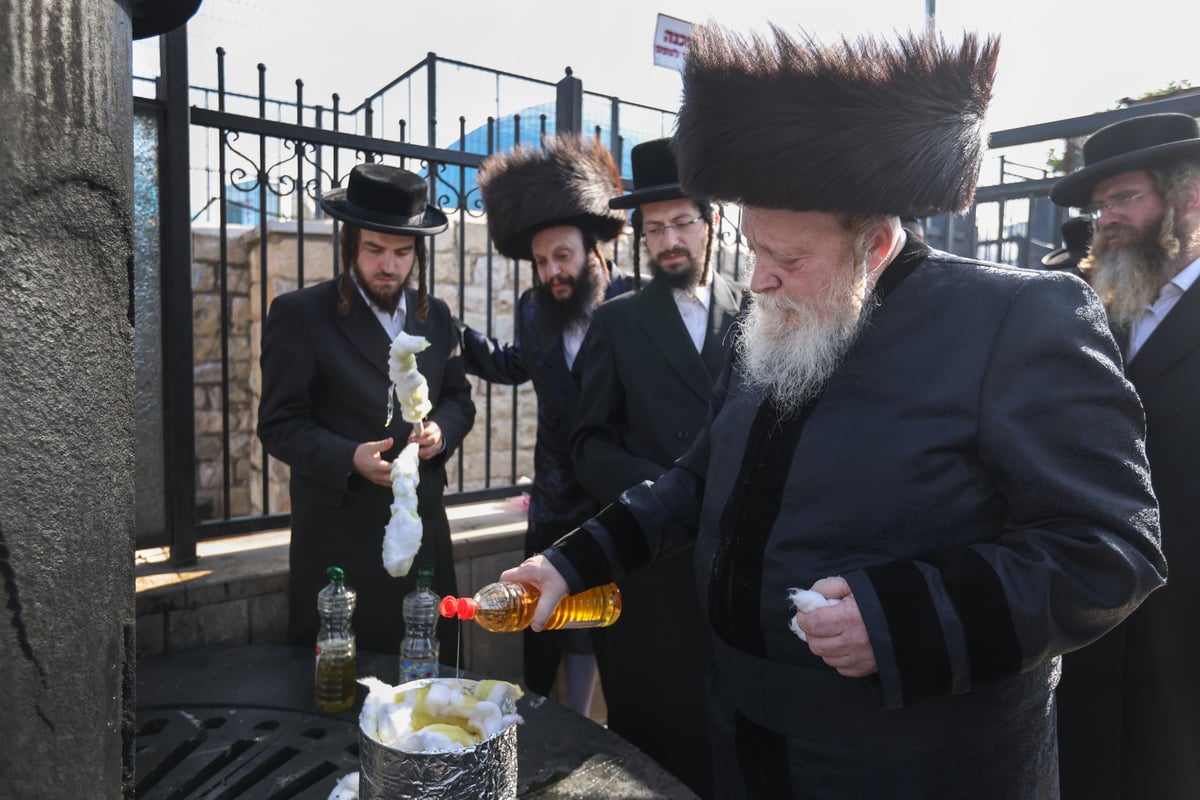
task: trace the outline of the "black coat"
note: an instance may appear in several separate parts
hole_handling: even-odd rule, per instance
[[[359,443],[393,437],[394,446],[382,456],[390,461],[407,442],[412,426],[402,419],[397,404],[391,425],[386,429],[390,338],[358,292],[353,290],[350,312],[345,317],[337,314],[337,280],[278,296],[272,304],[263,334],[263,393],[257,430],[268,454],[291,466],[292,537],[289,558],[289,641],[296,644],[314,643],[317,631],[316,593],[327,583],[325,567],[338,564],[346,571],[347,583],[358,592],[358,606],[352,623],[361,649],[396,653],[404,630],[400,610],[402,597],[414,588],[418,566],[433,565],[435,593],[457,594],[448,522],[443,503],[446,459],[459,447],[472,426],[475,413],[448,307],[431,296],[427,321],[415,321],[416,293],[407,289],[405,332],[426,337],[431,345],[416,357],[418,368],[427,381],[432,409],[427,418],[440,424],[446,447],[439,456],[419,463],[418,509],[424,524],[422,543],[409,576],[392,578],[382,566],[382,543],[392,500],[391,488],[371,484],[352,470],[353,452]],[[457,639],[453,624],[445,620],[439,628],[442,661],[453,664]]]
[[[654,480],[688,449],[705,424],[710,394],[730,346],[730,328],[742,304],[743,287],[716,275],[713,283],[708,332],[698,354],[675,304],[671,290],[653,280],[637,294],[627,294],[599,306],[579,358],[584,361],[582,396],[571,444],[579,482],[599,501],[611,504],[622,491],[644,480]],[[600,666],[610,728],[639,747],[705,797],[712,792],[703,706],[696,701],[705,691],[705,671],[712,652],[703,620],[697,613],[690,551],[685,550],[621,581],[623,612],[601,643]]]
[[[713,417],[694,447],[654,484],[625,492],[621,504],[547,554],[577,591],[695,540],[696,584],[717,648],[711,707],[720,798],[1053,798],[1058,792],[1053,695],[1059,656],[1104,634],[1161,583],[1164,569],[1137,397],[1120,373],[1119,355],[1095,295],[1075,277],[981,264],[909,244],[883,275],[874,295],[881,303],[820,396],[799,414],[781,423],[759,393],[744,387],[737,369],[726,370],[713,395]],[[836,574],[849,582],[880,670],[864,680],[839,676],[789,630],[788,591]],[[619,556],[616,563],[597,564],[596,553]]]
[[[1167,586],[1150,597],[1126,622],[1098,642],[1064,658],[1059,707],[1064,800],[1126,799],[1187,800],[1200,797],[1200,645],[1195,626],[1200,616],[1200,281],[1194,282],[1125,368],[1144,405],[1147,424],[1147,450],[1154,488],[1161,510],[1163,547],[1169,569]],[[1123,347],[1129,336],[1119,336]]]
[[[506,346],[467,326],[462,335],[464,365],[468,374],[479,376],[488,382],[512,385],[532,381],[538,401],[538,419],[534,460],[534,475],[530,489],[529,526],[526,545],[527,555],[538,552],[553,543],[555,539],[598,511],[599,504],[577,481],[569,450],[569,438],[579,405],[582,358],[577,358],[572,368],[568,370],[560,333],[544,333],[532,290],[526,290],[517,302],[514,341]],[[612,271],[604,299],[616,297],[632,289],[632,279],[623,273]]]

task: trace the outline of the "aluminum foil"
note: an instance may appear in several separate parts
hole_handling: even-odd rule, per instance
[[[518,784],[517,749],[517,725],[513,724],[494,736],[470,748],[438,753],[417,753],[398,750],[386,746],[359,731],[360,781],[359,800],[516,800]],[[430,683],[455,679],[423,679],[404,684],[401,689],[414,689]],[[506,697],[502,711],[507,714],[515,712],[515,703]],[[476,681],[462,679],[459,683],[468,688],[474,688]]]

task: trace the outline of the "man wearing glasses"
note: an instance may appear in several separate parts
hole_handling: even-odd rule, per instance
[[[687,196],[680,186],[668,138],[638,144],[630,151],[634,190],[609,201],[612,209],[633,209],[635,277],[640,273],[640,239],[645,241],[653,277],[640,291],[614,299],[599,306],[580,355],[583,365],[581,400],[570,444],[578,480],[597,501],[610,504],[628,487],[658,477],[689,447],[705,424],[709,396],[729,349],[729,329],[742,303],[743,287],[716,274],[711,264],[715,216],[709,202]],[[609,631],[598,657],[610,728],[656,759],[702,796],[711,795],[702,675],[709,656],[708,631],[697,609],[690,547],[640,574],[622,579],[623,616]]]
[[[1088,258],[1079,265],[1103,302],[1124,357],[1126,374],[1143,401],[1147,423],[1147,453],[1161,514],[1162,543],[1169,567],[1167,587],[1151,596],[1128,620],[1095,644],[1064,657],[1064,676],[1059,691],[1063,798],[1200,798],[1200,646],[1193,623],[1200,605],[1200,131],[1194,118],[1183,114],[1156,114],[1125,120],[1100,129],[1083,145],[1085,167],[1057,182],[1050,195],[1057,205],[1080,208],[1094,219],[1095,231]]]

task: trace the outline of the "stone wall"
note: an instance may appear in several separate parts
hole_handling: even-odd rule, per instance
[[[267,500],[264,504],[262,474],[264,455],[255,431],[261,387],[260,358],[263,312],[277,295],[297,288],[300,259],[302,254],[305,286],[332,277],[332,222],[317,221],[305,223],[302,252],[296,222],[269,223],[266,232],[264,272],[262,229],[233,226],[226,228],[226,335],[228,381],[230,474],[229,515],[239,516],[289,510],[286,466],[272,459]],[[193,232],[194,351],[197,507],[201,519],[221,518],[225,515],[222,329],[220,229],[196,227]],[[512,389],[471,378],[478,418],[458,457],[449,463],[449,491],[478,489],[512,483],[513,415],[516,419],[516,480],[532,478],[536,420],[536,398],[530,384],[518,388],[514,405]],[[487,321],[488,271],[486,224],[481,220],[452,221],[450,228],[434,240],[432,290],[471,326],[484,330]],[[513,271],[511,262],[495,255],[491,258],[493,335],[503,343],[511,342],[513,327]],[[521,275],[521,287],[529,286],[530,273]],[[461,288],[459,263],[464,264]],[[487,398],[492,395],[489,419]]]

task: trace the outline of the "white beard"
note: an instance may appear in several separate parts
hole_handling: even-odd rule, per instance
[[[1168,207],[1158,228],[1140,233],[1130,242],[1120,245],[1109,245],[1102,239],[1093,242],[1088,259],[1080,264],[1093,288],[1104,304],[1110,321],[1118,327],[1127,327],[1137,320],[1156,299],[1162,287],[1190,262],[1189,254],[1195,252],[1196,232],[1188,233],[1176,224],[1176,214]]]
[[[779,294],[755,294],[747,316],[740,324],[734,344],[739,359],[743,385],[752,390],[761,391],[772,400],[782,418],[789,418],[823,389],[870,316],[870,305],[864,302],[874,284],[864,262],[853,267],[849,266],[829,280],[820,296],[803,301],[792,300]]]

